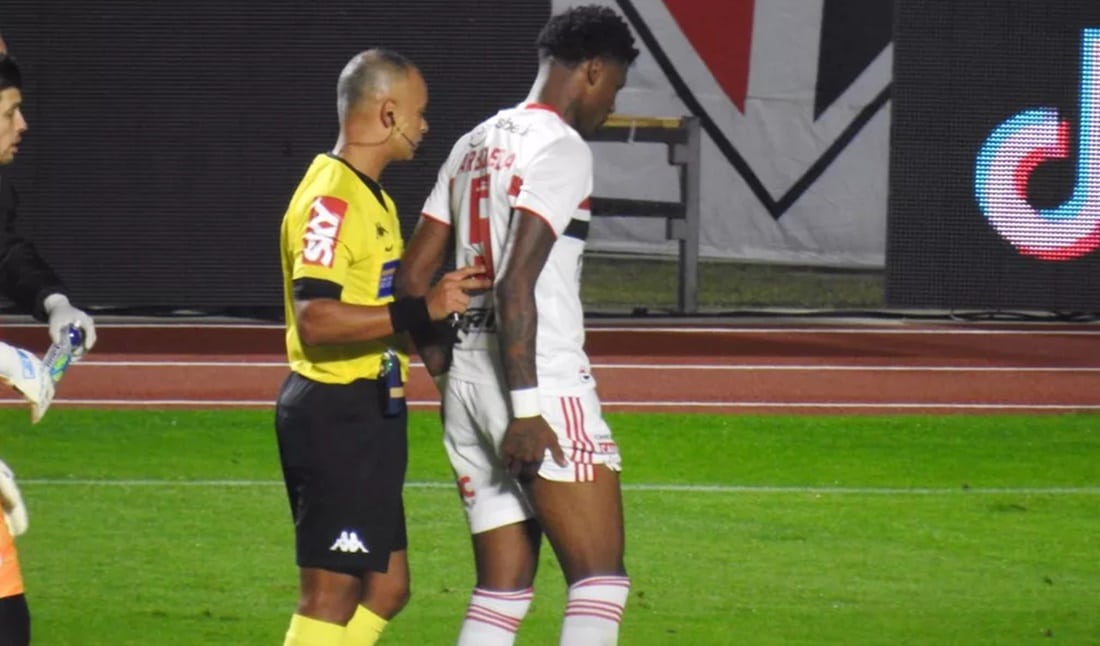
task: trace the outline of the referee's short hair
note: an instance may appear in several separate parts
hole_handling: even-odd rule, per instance
[[[596,58],[612,59],[628,66],[634,61],[639,52],[634,46],[634,38],[626,22],[612,9],[598,5],[577,6],[551,17],[538,36],[536,42],[541,60],[550,59],[571,68],[584,61]]]
[[[397,52],[386,48],[374,48],[355,55],[344,67],[340,75],[337,86],[337,105],[338,115],[341,120],[363,100],[370,95],[385,92],[394,74],[405,74],[416,68],[410,60]]]
[[[20,70],[14,59],[10,55],[4,54],[0,54],[0,90],[7,89],[13,87],[17,89],[22,89],[22,78]]]

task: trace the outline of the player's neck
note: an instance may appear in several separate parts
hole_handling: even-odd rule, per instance
[[[536,103],[554,108],[568,124],[573,125],[575,120],[574,112],[575,98],[572,89],[571,77],[572,71],[548,61],[544,61],[540,65],[539,70],[525,103]]]

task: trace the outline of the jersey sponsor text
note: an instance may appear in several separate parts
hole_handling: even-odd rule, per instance
[[[303,243],[303,263],[328,267],[332,267],[335,255],[335,247],[347,209],[347,203],[337,198],[326,196],[320,196],[313,201]]]

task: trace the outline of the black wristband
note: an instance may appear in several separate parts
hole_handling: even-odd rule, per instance
[[[431,327],[431,321],[426,302],[423,297],[410,297],[396,300],[388,304],[388,308],[392,326],[395,332],[401,332]]]
[[[427,327],[410,330],[410,335],[415,345],[418,349],[423,347],[432,346],[446,346],[453,345],[457,340],[457,331],[446,321],[436,321]]]

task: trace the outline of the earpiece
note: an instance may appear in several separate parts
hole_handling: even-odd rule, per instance
[[[395,114],[391,111],[386,113],[389,121],[388,125],[392,128],[396,127],[396,121],[394,115]]]

